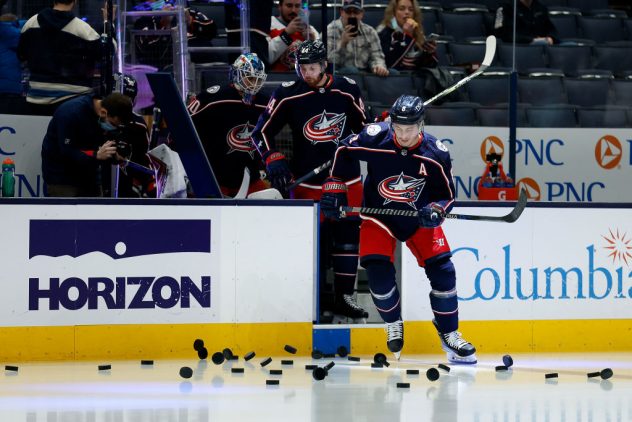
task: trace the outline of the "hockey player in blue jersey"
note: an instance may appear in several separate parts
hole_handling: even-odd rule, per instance
[[[287,188],[294,176],[301,176],[332,159],[340,141],[353,133],[359,133],[365,121],[364,107],[360,95],[360,91],[354,80],[344,77],[336,77],[326,73],[327,57],[325,46],[320,40],[302,42],[296,52],[296,70],[298,78],[294,81],[284,83],[274,93],[265,111],[261,116],[252,135],[255,145],[265,162],[267,173],[273,188],[278,189],[286,198],[290,193]],[[321,276],[330,260],[334,271],[334,304],[326,311],[359,321],[369,315],[358,305],[353,296],[356,280],[358,256],[359,224],[355,221],[334,221],[327,219],[321,223]],[[347,167],[340,177],[348,189],[349,204],[361,205],[362,189],[359,162]],[[291,198],[320,200],[322,184],[326,177],[325,171],[300,185],[291,192]],[[292,157],[289,161],[276,147],[275,137],[285,125],[289,125],[292,133]],[[328,298],[324,294],[324,283],[321,283],[321,304],[325,306]]]
[[[390,111],[390,121],[368,125],[357,135],[350,136],[342,142],[336,153],[330,177],[323,185],[321,208],[328,217],[341,218],[340,206],[347,206],[346,185],[340,182],[340,176],[345,174],[349,167],[353,168],[359,160],[367,162],[368,175],[364,183],[364,205],[369,207],[419,211],[418,219],[409,217],[382,215],[361,215],[360,263],[368,273],[370,291],[375,305],[386,324],[387,346],[398,358],[404,343],[403,323],[401,317],[400,294],[396,284],[393,257],[397,240],[405,243],[417,260],[420,267],[424,268],[431,285],[430,302],[434,315],[433,323],[438,332],[442,347],[452,363],[476,363],[475,347],[464,339],[458,331],[458,310],[455,269],[451,259],[451,251],[441,225],[454,203],[454,189],[449,152],[442,142],[423,130],[424,105],[421,98],[404,94],[396,100]]]
[[[238,193],[244,173],[244,168],[248,168],[251,176],[248,193],[260,191],[268,187],[259,176],[262,165],[252,141],[251,134],[258,119],[268,103],[269,97],[260,91],[267,77],[264,64],[255,53],[246,53],[239,56],[231,66],[228,82],[208,87],[189,102],[188,109],[223,194],[232,198]]]

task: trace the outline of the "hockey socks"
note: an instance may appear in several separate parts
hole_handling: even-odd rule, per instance
[[[454,266],[449,258],[425,265],[426,274],[430,281],[432,289],[429,295],[431,307],[434,314],[434,318],[441,332],[446,333],[458,330],[458,303],[456,287],[456,278]]]
[[[391,323],[400,320],[401,316],[401,307],[400,294],[397,287],[395,277],[395,267],[388,261],[372,260],[363,264],[368,274],[370,291],[374,303],[384,322]]]

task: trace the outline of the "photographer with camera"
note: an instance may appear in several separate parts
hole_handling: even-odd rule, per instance
[[[124,134],[124,128],[133,121],[132,102],[130,98],[120,93],[113,93],[102,99],[91,96],[81,96],[63,103],[55,112],[49,124],[42,146],[42,172],[45,184],[45,195],[53,197],[101,197],[109,183],[103,176],[103,170],[113,163],[123,161],[126,153],[125,148],[129,143]]]
[[[373,73],[379,76],[386,76],[390,73],[386,67],[384,54],[382,50],[379,37],[375,29],[362,21],[364,12],[362,0],[343,0],[340,17],[329,24],[327,30],[328,61],[334,64],[338,72],[352,74],[362,71]]]

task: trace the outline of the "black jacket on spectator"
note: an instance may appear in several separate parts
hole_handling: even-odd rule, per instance
[[[542,4],[537,0],[533,0],[531,7],[527,7],[520,1],[517,2],[516,27],[516,43],[531,43],[535,37],[551,37],[555,43],[559,42],[556,30],[548,14],[548,8]],[[497,36],[505,42],[512,42],[513,36],[513,2],[509,2],[504,4],[497,11],[496,21],[495,25]]]
[[[399,70],[415,70],[426,67],[436,67],[437,61],[434,55],[419,49],[415,43],[415,39],[400,31],[396,31],[389,27],[382,27],[378,33],[382,49],[385,56],[385,62],[387,67]]]
[[[44,9],[38,14],[30,18],[23,27],[18,47],[18,56],[22,61],[26,61],[30,74],[29,88],[26,101],[37,104],[51,104],[60,102],[78,95],[90,93],[93,85],[93,75],[96,64],[101,57],[101,41],[98,33],[86,23],[76,17],[70,12],[51,9]]]

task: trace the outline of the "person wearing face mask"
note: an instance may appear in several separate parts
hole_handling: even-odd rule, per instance
[[[366,162],[368,175],[364,181],[364,206],[392,210],[418,210],[417,218],[386,214],[359,214],[362,221],[360,229],[360,265],[366,269],[373,301],[385,324],[388,349],[399,359],[404,343],[404,325],[402,320],[400,293],[396,283],[394,256],[397,241],[404,242],[425,272],[431,286],[430,305],[434,317],[432,321],[437,331],[442,347],[451,363],[476,364],[475,347],[458,333],[459,316],[455,268],[451,260],[451,251],[441,225],[454,204],[455,194],[450,155],[447,148],[440,140],[424,131],[425,108],[420,97],[402,94],[395,102],[389,112],[390,121],[367,125],[359,134],[350,136],[342,141],[336,152],[330,176],[323,185],[323,194],[320,202],[323,213],[331,219],[344,219],[340,207],[347,205],[347,188],[339,179],[360,161]]]
[[[82,96],[69,100],[58,107],[49,124],[42,145],[41,155],[42,161],[42,173],[45,184],[45,195],[55,197],[102,197],[104,188],[109,182],[103,178],[102,169],[117,161],[123,161],[124,157],[117,152],[117,142],[121,141],[121,134],[125,126],[130,124],[133,119],[132,102],[130,98],[120,93],[113,93],[102,99],[91,96]]]
[[[421,12],[417,0],[390,0],[385,10],[383,21],[377,29],[381,46],[385,56],[386,65],[389,69],[404,70],[416,70],[420,68],[432,68],[437,66],[436,49],[436,41],[426,39],[423,30]]]

